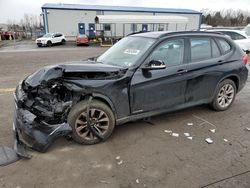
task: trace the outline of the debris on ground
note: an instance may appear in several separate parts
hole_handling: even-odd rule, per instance
[[[116,160],[120,160],[120,156],[118,156],[117,155]]]
[[[116,163],[119,165],[123,164],[123,160],[121,160]]]
[[[194,124],[192,123],[187,123],[188,126],[192,126]]]
[[[140,183],[139,179],[136,179],[136,183],[139,184]]]
[[[226,139],[222,139],[226,142],[228,142],[228,140]]]
[[[210,129],[209,131],[213,133],[217,132],[216,131],[216,129]]]
[[[190,139],[188,140],[192,140],[194,138],[190,136],[186,138]]]
[[[246,131],[250,131],[250,127],[246,127],[245,131],[246,129]]]
[[[217,127],[215,125],[208,121],[198,116],[194,115],[191,115],[197,119],[201,120],[202,122],[198,125],[200,126],[204,124],[207,124],[213,126],[215,130]]]
[[[179,134],[177,133],[172,133],[172,136],[177,137],[179,137]]]
[[[5,166],[9,164],[13,163],[19,160],[20,159],[14,150],[8,147],[4,146],[0,146],[0,166]]]
[[[170,130],[164,130],[165,133],[172,133],[172,131]]]
[[[190,137],[190,133],[184,133],[184,136],[189,137]]]
[[[210,138],[206,138],[205,140],[208,144],[212,144],[213,142],[214,141]]]
[[[100,180],[100,183],[109,184],[110,182],[104,180]]]

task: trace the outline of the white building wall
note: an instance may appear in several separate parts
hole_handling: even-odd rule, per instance
[[[78,33],[78,23],[85,23],[85,32],[88,36],[89,23],[95,23],[95,18],[97,14],[110,15],[123,15],[125,14],[129,16],[138,15],[154,15],[154,13],[140,12],[126,12],[120,11],[122,12],[112,11],[95,11],[73,10],[49,9],[47,14],[48,22],[48,26],[49,32],[61,32],[65,34],[65,36],[76,36]],[[189,18],[189,22],[186,27],[186,24],[173,24],[169,23],[164,25],[164,30],[172,31],[193,30],[199,28],[200,20],[200,14],[184,14],[162,13],[155,13],[155,15],[177,15]],[[125,24],[123,30],[123,24],[111,24],[111,31],[106,31],[105,34],[107,36],[125,36],[132,32],[131,28],[131,24]],[[159,24],[148,24],[148,31],[153,31],[157,31],[159,27]],[[138,24],[135,32],[142,31],[142,24]],[[103,26],[100,24],[96,24],[96,30],[103,30]]]
[[[92,11],[74,10],[66,10],[52,9],[48,9],[49,13],[47,14],[48,20],[48,26],[49,32],[61,32],[66,36],[76,36],[78,33],[78,23],[85,23],[85,30],[87,31],[89,26],[88,27],[89,23],[95,23],[94,20],[96,16],[96,11]],[[85,33],[88,34],[87,32]]]

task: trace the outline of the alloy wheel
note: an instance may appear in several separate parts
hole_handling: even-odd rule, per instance
[[[234,98],[235,92],[234,87],[230,84],[227,84],[223,85],[219,91],[217,99],[218,103],[221,106],[219,107],[225,108],[229,106],[232,102]]]
[[[90,123],[95,129],[99,134],[104,135],[106,134],[109,128],[110,122],[108,115],[103,111],[99,109],[93,108],[92,107],[89,111],[89,119]],[[87,113],[88,112],[84,111],[78,117],[75,123],[75,128],[78,135],[84,139],[89,140],[94,140],[98,139],[87,126]]]

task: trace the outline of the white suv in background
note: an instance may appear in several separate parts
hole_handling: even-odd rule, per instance
[[[246,31],[238,30],[221,29],[215,29],[217,30],[212,30],[210,31],[214,31],[222,33],[229,36],[233,41],[234,39],[234,42],[240,46],[240,48],[244,50],[245,51],[250,51],[250,39],[248,35],[247,36]]]
[[[64,35],[60,33],[48,33],[43,36],[43,37],[36,39],[36,43],[38,47],[45,46],[52,46],[53,44],[57,44],[59,43],[63,45],[64,43],[65,45],[66,40]]]

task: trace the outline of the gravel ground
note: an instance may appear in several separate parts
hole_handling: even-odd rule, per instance
[[[107,188],[152,187],[156,188],[167,187],[203,187],[250,188],[250,182],[250,132],[244,129],[250,126],[250,84],[248,80],[246,87],[238,95],[233,106],[229,110],[222,112],[211,111],[207,106],[200,106],[158,116],[152,118],[152,124],[142,121],[138,121],[117,127],[113,135],[108,141],[97,145],[89,146],[81,146],[72,141],[68,141],[64,138],[58,139],[46,153],[32,152],[33,157],[30,161],[22,159],[15,163],[4,167],[0,167],[0,187],[87,187]],[[0,92],[0,130],[0,145],[12,147],[13,143],[12,127],[13,99],[11,92],[2,89],[14,88],[19,81],[42,66],[78,60],[98,55],[107,49],[103,48],[91,47],[58,46],[50,48],[38,48],[31,44],[22,44],[17,49],[10,46],[0,48]],[[179,133],[179,137],[174,137],[163,130],[171,130],[175,133]],[[206,137],[211,137],[215,143],[209,145],[205,141]],[[183,134],[187,132],[193,136],[192,140],[187,139]],[[216,126],[216,133],[208,131]],[[210,123],[200,124],[204,122],[201,118]],[[120,155],[119,161],[115,158]],[[227,143],[222,139],[228,139]],[[194,123],[188,126],[187,123]]]

